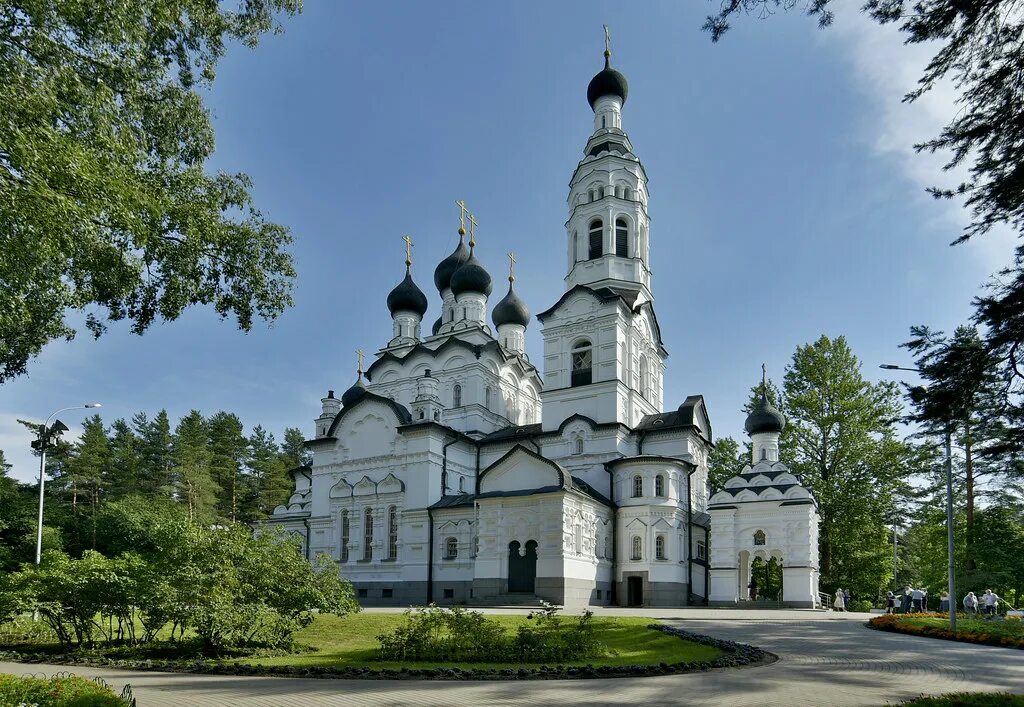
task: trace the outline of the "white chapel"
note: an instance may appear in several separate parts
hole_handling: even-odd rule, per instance
[[[663,379],[668,355],[655,312],[649,252],[647,175],[621,122],[629,87],[605,50],[605,67],[592,78],[586,93],[595,121],[569,185],[565,293],[536,317],[544,341],[542,371],[525,355],[525,337],[533,319],[515,287],[513,258],[506,290],[487,315],[495,284],[478,256],[474,219],[463,210],[459,246],[434,269],[442,314],[426,332],[422,321],[429,299],[414,281],[408,254],[404,278],[386,297],[394,334],[339,399],[329,390],[309,442],[312,464],[294,470],[295,490],[287,504],[276,508],[269,522],[300,536],[306,555],[329,554],[365,604],[504,603],[535,596],[557,604],[678,606],[745,601],[743,565],[759,550],[775,551],[784,568],[792,563],[788,546],[754,547],[755,533],[804,532],[815,550],[798,558],[813,574],[785,575],[785,602],[812,607],[817,598],[817,519],[814,497],[786,470],[777,468],[777,446],[735,481],[710,509],[706,461],[713,444],[711,425],[702,395],[691,395],[679,404],[664,402]],[[747,493],[756,497],[767,478],[774,507],[746,515]],[[754,433],[755,451],[767,446]]]

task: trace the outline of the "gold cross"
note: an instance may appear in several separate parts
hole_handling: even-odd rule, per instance
[[[406,245],[406,258],[405,262],[407,266],[411,266],[411,257],[412,239],[410,235],[406,235],[402,237]]]
[[[363,372],[364,360],[364,351],[361,349],[357,349],[356,352],[357,356],[357,360],[358,372],[360,379]]]
[[[516,261],[515,256],[513,252],[508,252],[507,257],[509,258],[510,264],[509,278],[510,282],[515,281],[514,268]]]
[[[766,386],[766,366],[763,362],[762,365],[762,386],[766,392],[767,389]]]
[[[610,31],[608,25],[603,25],[604,29],[605,39],[605,56],[607,57],[611,55],[611,46]]]
[[[459,231],[460,235],[465,234],[465,217],[468,210],[467,209],[464,200],[458,200],[455,202],[460,209],[460,226]]]
[[[470,228],[470,239],[469,243],[471,247],[475,247],[475,229],[478,224],[473,214],[469,212],[468,219],[471,225]]]

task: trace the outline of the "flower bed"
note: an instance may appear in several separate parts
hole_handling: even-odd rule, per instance
[[[86,705],[90,707],[127,707],[136,705],[129,688],[120,696],[113,692],[105,683],[67,674],[48,677],[0,675],[0,705],[45,705],[49,707],[68,707]]]
[[[776,656],[753,646],[714,638],[659,624],[651,624],[649,628],[692,642],[717,648],[723,653],[712,660],[640,665],[526,666],[503,668],[472,668],[448,667],[420,668],[396,668],[292,666],[260,665],[199,660],[120,660],[107,658],[64,655],[0,652],[0,659],[31,663],[40,662],[187,673],[357,679],[502,680],[637,677],[709,671],[713,669],[768,664],[778,660]]]
[[[949,616],[945,614],[892,614],[875,617],[866,624],[873,629],[926,637],[1019,649],[1024,649],[1024,622],[1010,620],[991,620],[962,617],[958,617],[958,631],[954,634],[948,627]]]
[[[1006,693],[952,693],[938,696],[923,696],[900,704],[906,707],[1024,707],[1024,695],[1017,695]]]

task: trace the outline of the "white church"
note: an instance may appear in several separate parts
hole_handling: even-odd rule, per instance
[[[429,300],[413,279],[409,255],[404,278],[387,296],[394,335],[339,399],[329,390],[309,442],[312,464],[294,470],[295,490],[287,504],[277,507],[269,521],[301,537],[306,556],[327,552],[354,586],[361,603],[378,605],[519,603],[540,598],[562,605],[731,605],[754,597],[751,567],[756,557],[782,565],[783,587],[777,599],[786,605],[812,607],[818,602],[817,507],[813,494],[778,460],[778,442],[785,420],[764,398],[746,422],[753,444],[753,464],[709,499],[707,459],[714,442],[704,398],[693,394],[677,405],[664,402],[663,384],[667,355],[651,289],[647,175],[621,122],[628,89],[626,78],[611,66],[607,47],[604,67],[589,83],[586,96],[594,114],[594,126],[570,181],[566,230],[567,256],[564,295],[536,317],[544,340],[542,371],[525,354],[525,336],[532,317],[514,288],[514,258],[510,263],[507,291],[487,313],[494,282],[478,258],[472,214],[467,247],[463,204],[458,246],[433,272],[442,312],[427,334],[421,325]]]

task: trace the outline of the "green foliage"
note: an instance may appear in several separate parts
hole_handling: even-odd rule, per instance
[[[986,693],[952,693],[936,696],[924,696],[900,703],[906,707],[1024,707],[1024,695],[1018,695],[1007,693]]]
[[[214,149],[212,124],[201,97],[214,80],[216,66],[231,39],[254,47],[261,35],[275,27],[275,15],[298,13],[301,0],[246,0],[234,8],[201,0],[103,0],[94,3],[54,0],[50,2],[7,2],[0,4],[0,105],[6,106],[0,132],[0,283],[0,381],[25,372],[27,363],[50,340],[75,336],[67,313],[88,311],[87,326],[96,337],[105,330],[104,320],[130,320],[132,332],[143,333],[155,320],[175,320],[189,305],[210,305],[222,317],[234,316],[242,330],[250,330],[254,316],[274,320],[290,303],[294,266],[287,248],[292,239],[286,229],[265,219],[252,203],[250,178],[243,174],[206,174],[205,166]]]
[[[61,677],[26,677],[10,675],[0,675],[0,705],[37,705],[49,707],[127,707],[129,701],[116,694],[107,687],[82,677],[72,675]]]
[[[183,499],[187,505],[190,519],[208,520],[214,517],[214,508],[218,490],[211,473],[211,453],[208,442],[208,429],[207,422],[199,411],[193,409],[188,415],[181,419],[175,431],[172,456],[173,462],[173,483],[177,497]]]
[[[708,483],[711,494],[721,490],[729,479],[739,474],[746,463],[737,441],[730,437],[716,439],[715,445],[708,456]]]
[[[379,659],[385,661],[426,661],[448,663],[529,662],[557,662],[599,657],[607,650],[596,638],[590,610],[576,619],[561,619],[555,615],[559,609],[548,604],[544,610],[531,614],[532,624],[520,624],[514,634],[508,633],[500,622],[476,612],[456,607],[445,609],[432,605],[428,607],[405,611],[405,623],[388,633],[377,636],[380,643]]]

